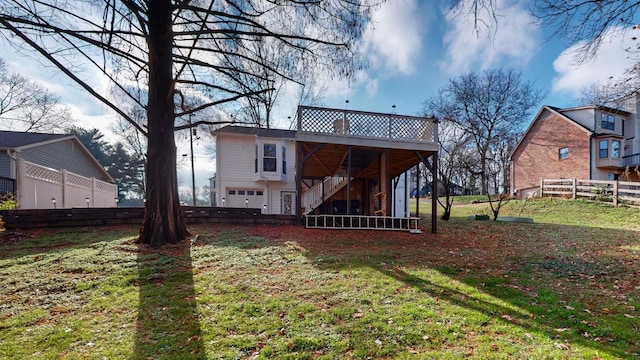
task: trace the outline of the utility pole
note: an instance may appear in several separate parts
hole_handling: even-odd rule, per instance
[[[195,178],[194,163],[193,142],[193,133],[197,130],[194,128],[189,128],[190,140],[191,163],[192,177],[192,205],[195,206],[196,204],[196,195]],[[191,125],[191,113],[189,116],[189,122]]]

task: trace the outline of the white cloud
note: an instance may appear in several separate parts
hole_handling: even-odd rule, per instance
[[[606,82],[610,78],[615,79],[623,75],[626,69],[632,66],[633,63],[625,49],[629,47],[635,47],[637,44],[632,40],[627,38],[617,29],[613,29],[608,32],[598,51],[596,56],[588,62],[578,63],[575,57],[579,48],[585,43],[583,42],[577,43],[565,50],[557,57],[553,63],[553,67],[557,75],[552,82],[552,91],[568,93],[573,96],[578,96],[583,89],[593,84]]]
[[[375,68],[380,68],[392,73],[412,74],[415,70],[415,64],[420,53],[421,49],[422,36],[425,29],[424,22],[420,15],[417,0],[393,0],[384,3],[372,14],[372,18],[364,37],[365,41],[365,51],[369,51],[371,64]]]
[[[531,15],[525,6],[519,2],[507,4],[507,0],[497,2],[497,19],[494,20],[488,12],[478,13],[477,20],[480,27],[476,30],[474,17],[468,13],[469,9],[464,6],[469,4],[463,1],[459,7],[446,15],[448,29],[444,36],[444,43],[446,47],[446,60],[440,64],[450,74],[458,74],[465,73],[476,67],[487,69],[506,63],[512,66],[518,65],[523,66],[527,64],[538,50],[539,39],[541,32],[539,26],[535,24],[535,18]],[[485,23],[489,27],[483,27]]]
[[[355,85],[359,87],[363,87],[366,91],[368,95],[373,96],[377,93],[378,89],[379,80],[376,78],[372,78],[367,72],[363,71],[358,71],[355,76]]]

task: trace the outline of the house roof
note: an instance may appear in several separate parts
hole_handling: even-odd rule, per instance
[[[65,134],[32,133],[0,130],[0,149],[15,151],[20,151],[28,148],[35,147],[59,141],[74,140],[86,155],[103,174],[104,178],[113,183],[113,178],[75,135]]]
[[[296,134],[296,130],[278,129],[273,129],[253,127],[242,126],[234,125],[230,125],[211,131],[214,136],[218,134],[226,134],[247,135],[263,137],[278,138],[295,138]]]
[[[555,109],[560,112],[578,110],[589,109],[593,109],[597,110],[604,111],[611,113],[623,115],[629,115],[632,113],[631,112],[602,105],[596,105],[590,104],[592,105],[587,105],[575,107],[567,108],[559,108],[548,106]]]
[[[580,128],[588,134],[592,134],[591,130],[580,123],[571,118],[564,113],[564,111],[571,110],[578,110],[582,109],[597,108],[592,105],[588,106],[573,108],[559,108],[547,105],[543,105],[530,124],[514,148],[511,152],[510,157],[511,159],[529,133],[534,124],[539,120],[541,116],[545,111],[550,112],[557,115],[566,120],[570,123]]]
[[[46,142],[53,140],[59,140],[65,138],[70,138],[73,136],[66,134],[57,134],[35,133],[8,131],[0,131],[0,148],[11,149],[19,148],[30,145]]]

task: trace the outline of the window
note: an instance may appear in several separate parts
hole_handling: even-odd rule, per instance
[[[263,171],[268,172],[275,172],[277,167],[277,160],[276,155],[277,149],[275,144],[263,144]]]
[[[285,174],[286,174],[286,149],[283,145],[282,147],[282,173]]]
[[[603,129],[612,130],[612,132],[615,128],[615,118],[613,115],[609,114],[604,114],[604,112],[601,116],[601,128]]]
[[[608,158],[608,140],[600,140],[599,143],[599,158]]]
[[[611,152],[611,157],[614,158],[619,158],[620,156],[620,150],[619,152],[620,146],[620,141],[616,140],[614,140],[612,141]]]
[[[262,190],[248,189],[239,189],[235,188],[237,189],[229,189],[228,192],[229,195],[250,196],[260,196],[264,195]]]
[[[564,147],[559,149],[559,158],[560,160],[568,158],[569,152],[569,151],[568,147]]]
[[[255,151],[254,168],[254,172],[257,173],[258,173],[259,169],[258,168],[258,161],[259,157],[258,152],[258,145],[255,145]]]

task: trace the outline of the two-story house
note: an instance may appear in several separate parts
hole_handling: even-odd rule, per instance
[[[260,208],[266,213],[295,215],[295,131],[291,130],[271,129],[237,126],[226,126],[212,132],[216,139],[216,176],[211,179],[211,188],[212,194],[211,201],[213,206],[243,208],[241,207]]]
[[[210,181],[212,205],[217,207],[260,208],[264,214],[284,214],[310,217],[317,216],[324,222],[324,215],[352,215],[350,227],[376,227],[366,217],[410,218],[407,171],[419,163],[432,164],[429,160],[438,156],[437,123],[430,119],[409,116],[301,106],[298,110],[297,130],[266,129],[237,126],[226,126],[211,132],[216,139],[216,174]]]
[[[560,109],[550,106],[543,106],[536,116],[511,154],[511,187],[520,199],[529,196],[538,191],[541,179],[574,178],[578,179],[639,181],[638,174],[633,170],[640,162],[640,146],[636,116],[634,112],[594,105]],[[636,105],[631,99],[627,105]]]

